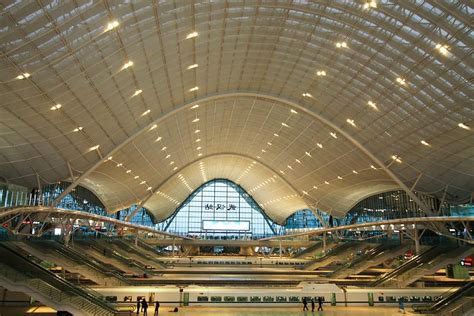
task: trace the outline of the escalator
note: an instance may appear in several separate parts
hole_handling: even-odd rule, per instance
[[[126,250],[129,254],[134,256],[136,260],[146,260],[149,264],[156,265],[160,268],[166,268],[166,265],[161,261],[157,259],[148,253],[148,251],[145,251],[140,248],[139,248],[130,242],[118,239],[117,239],[112,241],[112,242],[115,246],[120,248]],[[141,262],[144,263],[146,262]]]
[[[392,280],[406,272],[428,261],[434,257],[439,255],[447,250],[447,248],[439,247],[433,247],[416,256],[401,265],[390,272],[385,274],[380,278],[369,285],[373,287],[379,286]]]
[[[317,241],[315,241],[315,244],[308,247],[302,251],[301,251],[294,256],[294,258],[305,258],[313,255],[314,253],[323,251],[322,250],[322,246],[321,242]]]
[[[346,259],[349,254],[356,252],[368,246],[364,243],[356,243],[348,242],[340,244],[329,250],[325,256],[312,260],[305,264],[302,268],[304,270],[314,270],[321,267],[325,266],[331,263],[342,259]]]
[[[454,306],[464,298],[470,298],[474,297],[474,282],[468,282],[467,284],[455,291],[448,294],[441,299],[431,304],[422,304],[413,306],[413,310],[418,313],[423,314],[448,315],[447,309],[454,309],[458,311],[463,307],[461,301],[461,305]]]
[[[27,254],[23,254],[21,249],[4,243],[0,243],[0,263],[2,266],[2,278],[7,282],[15,284],[21,284],[29,289],[29,293],[33,295],[36,294],[49,302],[57,308],[62,308],[69,307],[74,310],[79,314],[86,315],[116,315],[116,310],[101,299],[99,294],[74,285],[51,272],[45,269],[35,262],[35,258]]]

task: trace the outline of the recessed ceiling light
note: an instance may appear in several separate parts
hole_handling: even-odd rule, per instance
[[[349,119],[349,117],[346,121],[346,122],[355,127],[356,127],[356,125],[353,119]]]
[[[326,72],[323,70],[321,71],[317,71],[316,75],[317,73],[317,76],[326,76]]]
[[[293,170],[293,167],[291,165],[287,165],[287,167],[291,170]]]
[[[149,114],[151,111],[149,108],[148,110],[144,111],[146,112],[143,112],[141,116],[145,116]]]
[[[200,130],[198,129],[194,131],[195,134],[200,132]]]
[[[467,125],[463,123],[459,123],[458,125],[461,129],[462,128],[466,130],[470,130],[471,128]]]
[[[29,76],[32,76],[28,73],[24,73],[19,75],[15,78],[21,80],[31,77]]]
[[[343,42],[338,42],[336,43],[336,47],[341,48],[347,48],[347,44],[344,40]]]
[[[108,161],[109,159],[109,161],[113,159],[112,155],[111,157],[110,155],[107,159]]]
[[[126,173],[131,173],[133,171],[129,169],[129,170],[126,171]]]
[[[304,195],[308,195],[308,192],[307,192],[303,190],[302,192]]]
[[[364,9],[377,8],[377,4],[375,0],[371,0],[373,1],[367,1],[363,6]]]
[[[312,157],[312,156],[309,152],[305,152],[306,155],[310,157]]]
[[[192,122],[195,123],[199,121],[200,121],[200,119],[196,117]]]
[[[134,179],[138,179],[139,177],[137,174],[135,177],[134,175]]]
[[[162,147],[161,151],[163,151],[167,149],[167,147],[165,146],[163,147]]]
[[[140,183],[141,185],[146,184],[146,181],[141,181]]]
[[[78,132],[83,130],[83,128],[84,127],[80,126],[76,128],[72,131],[74,132]]]
[[[420,143],[426,146],[430,146],[430,144],[424,140],[421,140]]]
[[[198,157],[201,157],[202,155],[202,153],[198,153]]]
[[[97,150],[100,146],[101,145],[96,145],[94,146],[93,146],[89,149],[90,151]]]
[[[162,137],[160,136],[154,141],[157,142],[162,140]]]
[[[148,187],[147,190],[147,191],[151,191],[152,189],[152,187]]]
[[[195,149],[197,150],[201,150],[201,146],[199,146]]]
[[[63,107],[62,106],[61,104],[57,104],[53,106],[49,109],[55,111],[53,110],[57,110]]]
[[[187,33],[186,39],[189,39],[194,38],[198,36],[198,32],[194,31],[195,32],[192,32],[188,34]]]
[[[371,168],[375,170],[377,169],[374,165],[370,165]]]
[[[278,137],[280,136],[276,133],[272,134],[276,137]]]
[[[300,164],[301,164],[301,161],[299,159],[295,159],[295,161]]]
[[[256,156],[257,160],[258,159],[262,158],[260,156]]]
[[[402,161],[400,157],[396,155],[392,155],[391,158],[396,161],[396,162],[401,163]]]
[[[116,167],[120,167],[124,165],[122,163],[118,163],[116,166]]]
[[[289,127],[290,126],[283,122],[280,124],[285,127]]]
[[[173,169],[173,171],[177,170],[178,168],[176,165]]]
[[[172,165],[176,162],[172,161],[168,164],[171,165]]]
[[[106,29],[105,27],[105,32],[109,31],[119,26],[119,22],[115,20],[113,21],[112,21],[108,23]]]
[[[196,64],[193,64],[189,66],[188,65],[187,69],[190,70],[198,67],[200,65]]]
[[[320,143],[317,143],[317,146],[322,149],[323,147],[324,146]]]
[[[335,132],[331,132],[330,134],[333,138],[337,139],[337,134]]]
[[[355,174],[357,174],[359,173],[355,170],[351,171]]]
[[[196,138],[196,142],[200,142],[202,140],[198,138],[197,140]]]
[[[313,186],[313,189],[318,189],[318,187],[317,186]]]
[[[291,109],[290,112],[294,114],[295,114],[299,113],[293,109]]]
[[[154,124],[149,130],[149,131],[153,130],[157,128],[157,124]]]
[[[402,84],[400,85],[405,85],[406,83],[405,79],[404,79],[400,77],[396,78],[397,83]]]
[[[344,179],[340,176],[336,177],[341,180]]]
[[[329,185],[330,183],[328,181],[324,181],[325,184]]]
[[[374,110],[378,110],[378,109],[375,103],[371,101],[368,101],[368,105],[374,109]]]
[[[170,158],[172,156],[169,154],[167,154],[165,158],[166,159]]]
[[[314,97],[309,93],[306,92],[301,95],[304,97],[311,97],[309,98]]]
[[[195,104],[197,105],[193,105],[191,108],[191,109],[195,109],[199,107],[199,104]]]
[[[262,149],[261,152],[265,153],[267,151],[264,149]]]
[[[272,144],[271,142],[267,142],[267,143],[270,147]]]
[[[189,92],[193,92],[199,90],[199,87],[197,86],[194,87],[189,89]]]

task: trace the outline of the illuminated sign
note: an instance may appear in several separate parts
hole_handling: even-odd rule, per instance
[[[214,221],[206,220],[202,221],[203,230],[224,231],[249,231],[250,229],[250,222],[248,221]]]
[[[237,206],[233,204],[228,204],[228,205],[217,203],[219,204],[213,205],[215,204],[206,204],[205,206],[205,210],[228,210],[226,211],[236,210],[237,208]]]

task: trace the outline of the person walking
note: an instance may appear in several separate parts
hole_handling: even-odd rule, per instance
[[[399,312],[403,313],[404,315],[405,313],[404,300],[402,296],[399,300]]]
[[[145,298],[143,298],[142,302],[142,306],[143,316],[147,316],[147,312],[148,304]]]
[[[155,302],[154,316],[158,316],[158,315],[160,304],[158,300],[156,301]]]
[[[315,308],[315,303],[313,298],[311,298],[311,302],[312,312],[314,312]]]
[[[318,297],[318,311],[323,311],[323,302],[322,297]]]
[[[308,311],[307,301],[306,297],[303,297],[303,301],[302,299],[303,305],[303,311]]]
[[[139,298],[137,300],[137,307],[136,312],[137,310],[136,314],[138,315],[140,311],[141,302]]]

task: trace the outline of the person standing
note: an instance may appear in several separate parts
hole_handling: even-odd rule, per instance
[[[140,311],[141,302],[139,297],[138,299],[137,297],[137,309],[135,310],[137,310],[136,314],[138,315]]]
[[[143,298],[142,302],[142,306],[143,316],[147,316],[147,312],[148,304],[145,298]]]
[[[302,299],[303,305],[303,311],[308,311],[307,301],[306,297],[303,297],[303,301]]]
[[[160,305],[160,304],[158,300],[156,301],[155,302],[154,316],[158,316],[158,313]]]
[[[318,311],[323,311],[323,302],[322,297],[318,297]]]
[[[311,302],[312,312],[314,312],[315,308],[315,303],[313,298],[311,298]]]
[[[404,315],[405,313],[404,300],[402,296],[399,300],[399,312],[403,313]]]

